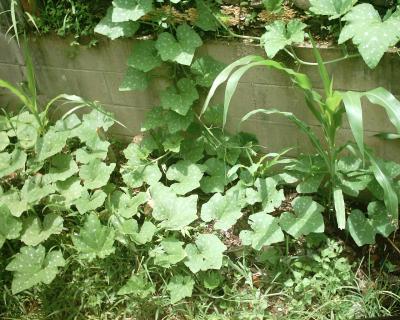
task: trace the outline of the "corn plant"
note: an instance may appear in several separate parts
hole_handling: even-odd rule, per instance
[[[313,130],[303,121],[296,117],[293,113],[280,111],[275,109],[259,109],[249,112],[242,118],[241,122],[245,121],[256,114],[260,113],[268,115],[277,114],[289,119],[308,137],[319,156],[323,161],[323,166],[328,178],[328,183],[336,215],[337,224],[340,229],[346,228],[346,215],[344,197],[344,186],[339,176],[340,161],[342,157],[342,151],[350,145],[339,145],[337,141],[337,134],[342,125],[343,115],[347,116],[358,151],[359,158],[362,160],[363,168],[369,168],[383,192],[383,198],[387,211],[387,215],[391,224],[397,226],[398,216],[398,197],[396,193],[394,184],[386,166],[364,145],[361,98],[366,97],[369,101],[383,107],[387,114],[389,119],[400,134],[400,102],[389,92],[383,88],[377,88],[363,93],[353,92],[341,92],[333,89],[333,82],[329,75],[319,52],[314,45],[313,51],[317,62],[319,72],[324,88],[323,96],[313,89],[312,84],[308,76],[286,67],[281,63],[258,56],[247,56],[236,61],[225,68],[216,78],[210,90],[203,107],[202,112],[206,111],[217,88],[226,82],[223,119],[223,126],[225,126],[230,103],[238,85],[240,79],[249,69],[260,66],[278,70],[288,75],[294,85],[303,92],[308,108],[320,124],[323,131],[323,138],[319,139]]]

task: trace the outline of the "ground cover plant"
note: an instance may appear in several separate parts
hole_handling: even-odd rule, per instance
[[[204,2],[196,1],[199,15],[193,20],[176,19],[177,13],[167,15],[149,1],[139,2],[115,1],[94,31],[112,38],[135,35],[149,23],[154,26],[152,39],[135,41],[120,90],[143,90],[159,76],[168,82],[167,88],[159,93],[161,105],[150,110],[141,131],[129,145],[114,141],[107,133],[113,125],[123,125],[97,103],[74,96],[61,95],[43,106],[37,96],[34,68],[26,48],[27,83],[19,87],[1,80],[0,84],[20,99],[22,109],[15,114],[5,113],[0,119],[0,256],[1,317],[7,319],[317,319],[348,319],[395,314],[399,312],[399,277],[397,228],[400,191],[400,165],[377,158],[363,140],[361,96],[381,105],[396,129],[393,135],[400,134],[400,102],[383,87],[363,93],[335,91],[324,64],[340,61],[324,61],[315,47],[315,62],[303,62],[296,55],[291,44],[305,41],[307,25],[295,20],[270,24],[262,37],[250,36],[264,46],[269,57],[284,49],[298,63],[314,64],[319,69],[325,90],[323,96],[316,92],[307,76],[274,61],[255,56],[245,57],[227,66],[207,55],[194,55],[203,43],[201,33],[223,28],[220,18],[210,13]],[[304,154],[295,159],[287,157],[287,150],[264,154],[255,137],[245,132],[228,133],[223,130],[232,97],[241,76],[255,65],[284,71],[303,93],[310,109],[323,128],[323,135],[320,140],[308,125],[289,113],[276,110],[255,110],[244,117],[243,122],[256,113],[279,114],[293,121],[315,146],[315,154]],[[351,17],[366,4],[345,3],[318,9],[312,0],[310,11],[337,19],[347,16],[348,38],[363,47],[353,26],[359,23]],[[336,136],[344,116],[348,118],[355,141],[338,146]],[[49,113],[60,100],[71,107],[62,118],[51,122]],[[209,105],[216,88],[226,81],[225,98],[221,105]],[[359,51],[371,68],[378,62],[381,50],[368,57]],[[376,27],[383,33],[385,21],[396,24],[397,16],[395,11]],[[226,29],[231,36],[246,37]],[[394,44],[395,34],[386,45]],[[199,101],[208,93],[204,104]]]

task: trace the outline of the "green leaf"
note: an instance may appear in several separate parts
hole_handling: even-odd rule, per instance
[[[114,0],[113,3],[112,21],[116,23],[126,22],[131,21],[136,21],[140,19],[140,18],[148,13],[153,10],[153,0]]]
[[[274,13],[278,13],[282,8],[283,0],[263,0],[262,2],[266,10]]]
[[[311,197],[306,196],[296,198],[292,201],[292,205],[294,210],[294,214],[288,212],[284,212],[280,217],[280,221],[279,221],[281,228],[296,239],[303,235],[307,235],[311,233],[324,233],[324,223],[322,213],[324,211],[324,207],[317,203],[318,202],[313,201]]]
[[[99,159],[96,159],[91,162],[82,166],[81,167],[79,173],[80,178],[82,179],[86,188],[91,189],[96,189],[102,187],[107,184],[111,174],[115,167],[115,163],[112,163],[108,166]]]
[[[32,123],[25,123],[18,121],[18,123],[16,129],[16,137],[17,135],[19,145],[24,149],[28,149],[33,148],[39,136],[37,127]],[[32,120],[34,121],[35,124],[36,120]]]
[[[3,151],[9,144],[10,143],[9,138],[6,132],[1,131],[0,134],[0,151]]]
[[[341,44],[351,39],[358,49],[363,59],[370,68],[376,67],[383,55],[389,47],[393,46],[400,40],[400,15],[396,12],[384,21],[383,22],[378,12],[371,4],[363,3],[352,8],[350,12],[345,15],[342,19],[346,24],[340,34],[338,42]]]
[[[61,132],[57,132],[53,127],[42,137],[38,139],[35,147],[35,151],[37,156],[37,161],[42,161],[48,158],[61,152],[65,146],[66,142],[70,135],[69,131]]]
[[[307,25],[298,20],[291,20],[287,25],[282,21],[276,21],[266,27],[267,32],[263,34],[261,38],[261,43],[264,47],[268,57],[273,58],[279,51],[283,49],[288,45],[295,43],[300,43],[304,41],[304,30]]]
[[[232,196],[223,196],[218,192],[211,197],[209,201],[202,206],[201,211],[201,219],[206,222],[211,222],[209,221],[215,220],[214,228],[217,229],[227,230],[233,226],[242,215],[241,208],[241,203],[236,199]]]
[[[201,29],[205,31],[215,31],[218,29],[219,25],[218,21],[217,21],[212,12],[210,7],[209,6],[205,1],[201,0],[196,0],[197,18],[195,22],[195,25]]]
[[[184,136],[180,133],[173,133],[175,134],[171,134],[167,135],[162,143],[163,147],[166,152],[170,151],[174,153],[179,153],[182,141],[184,141]]]
[[[202,41],[198,34],[191,27],[186,24],[182,24],[177,27],[176,36],[176,40],[172,34],[165,32],[160,34],[157,40],[155,45],[163,61],[174,61],[180,64],[187,65],[189,66],[191,64],[196,48],[202,46]]]
[[[119,91],[129,91],[136,90],[141,91],[146,90],[149,84],[149,79],[147,73],[131,67],[128,67],[127,71],[123,80],[119,88]]]
[[[46,256],[45,248],[41,245],[37,247],[22,247],[19,254],[18,252],[12,261],[7,265],[6,270],[14,272],[14,275],[12,283],[12,291],[14,295],[41,283],[50,284],[54,279],[59,271],[57,267],[62,267],[65,265],[65,261],[62,255],[61,251],[51,251]]]
[[[132,295],[138,298],[143,299],[144,299],[151,295],[155,292],[155,289],[152,283],[148,281],[144,274],[142,273],[138,273],[140,274],[132,274],[132,275],[125,285],[118,290],[117,295]]]
[[[96,190],[93,194],[89,194],[86,190],[87,189],[83,189],[79,198],[77,198],[74,202],[80,214],[83,214],[87,212],[95,210],[103,205],[105,200],[107,196],[104,191],[100,190]]]
[[[141,128],[141,131],[146,131],[163,127],[167,127],[169,133],[173,134],[181,131],[185,131],[190,125],[193,121],[193,117],[194,113],[190,111],[184,116],[170,110],[165,110],[161,107],[154,107],[146,114],[146,118],[144,123]]]
[[[264,246],[268,246],[275,243],[282,242],[284,239],[284,235],[278,223],[279,220],[268,214],[261,212],[249,216],[249,224],[253,231],[245,230],[241,231],[239,236],[241,240],[244,245],[250,245],[256,250],[261,250]]]
[[[186,257],[186,253],[183,247],[184,243],[180,241],[175,238],[170,237],[162,240],[160,245],[151,251],[150,256],[154,257],[154,264],[158,265],[164,268],[169,268],[174,265],[181,261]]]
[[[352,211],[348,219],[347,223],[347,228],[349,231],[351,236],[358,246],[362,246],[366,244],[371,244],[375,243],[375,238],[376,232],[370,221],[366,218],[363,212],[357,209]]]
[[[133,46],[133,50],[128,60],[128,65],[136,69],[144,72],[148,72],[162,64],[162,61],[159,55],[155,46],[155,41],[149,40],[145,40],[143,41],[139,41],[135,42]]]
[[[307,177],[301,182],[297,185],[296,190],[299,193],[314,193],[318,192],[320,186],[323,179],[324,179],[324,175],[322,174],[318,174],[316,175],[312,175]]]
[[[227,175],[230,168],[222,161],[215,158],[209,158],[204,164],[206,167],[206,172],[209,176],[204,176],[200,182],[201,190],[206,193],[224,192],[225,187],[231,180]]]
[[[191,71],[195,76],[195,80],[196,84],[205,87],[210,87],[215,79],[221,71],[225,68],[225,64],[218,61],[209,56],[205,56],[199,58],[195,60],[191,66]]]
[[[160,226],[168,230],[181,230],[197,219],[197,203],[198,195],[192,195],[188,197],[179,197],[169,188],[159,183],[157,183],[150,187],[150,192],[153,202],[154,202],[152,215],[157,221],[161,221]]]
[[[0,195],[0,203],[1,205],[5,205],[10,211],[12,215],[16,217],[21,217],[22,213],[28,210],[28,204],[26,200],[21,197],[21,192],[17,189],[10,189],[5,193]]]
[[[33,205],[37,205],[40,201],[49,195],[55,192],[55,187],[49,184],[45,181],[41,175],[36,175],[26,180],[24,185],[21,190],[21,197],[28,203]]]
[[[368,214],[371,219],[372,226],[375,228],[376,232],[381,234],[382,236],[387,237],[391,234],[397,229],[396,224],[393,220],[393,218],[387,211],[384,205],[380,202],[370,202],[367,209],[368,210]]]
[[[79,171],[79,169],[76,163],[73,159],[71,155],[65,154],[58,154],[51,158],[50,163],[49,162],[50,168],[48,174],[44,175],[44,180],[49,183],[60,181],[65,181]]]
[[[215,289],[219,287],[223,281],[223,278],[221,274],[216,271],[209,271],[201,275],[203,282],[204,287],[207,289],[211,290]]]
[[[72,240],[74,245],[76,249],[79,253],[81,258],[89,260],[89,262],[93,260],[97,257],[102,258],[102,259],[111,254],[114,253],[115,249],[113,245],[115,233],[113,229],[107,226],[102,225],[97,216],[98,215],[91,213],[87,218],[85,222],[78,235],[72,235]]]
[[[358,1],[356,0],[310,0],[311,6],[309,10],[318,15],[325,15],[329,16],[329,19],[336,19],[345,14],[352,9],[353,5]]]
[[[177,275],[173,277],[172,277],[167,286],[167,289],[170,293],[171,304],[174,304],[179,301],[185,298],[186,297],[191,297],[195,282],[192,278],[193,277],[187,276]]]
[[[74,176],[64,181],[60,181],[56,182],[56,189],[57,191],[65,200],[66,205],[69,206],[72,202],[80,197],[81,197],[82,193],[84,189],[81,183],[79,178],[75,176]]]
[[[202,165],[199,165],[186,160],[181,160],[174,164],[169,167],[165,177],[169,180],[179,181],[175,183],[170,186],[175,193],[179,195],[183,195],[199,187],[200,187],[200,181],[203,176],[204,168]]]
[[[25,163],[27,158],[27,154],[23,151],[18,148],[15,148],[13,152],[11,154],[4,152],[5,153],[0,153],[0,178],[7,176],[12,173],[25,167]]]
[[[221,242],[217,236],[212,234],[200,234],[197,238],[194,244],[188,244],[185,249],[187,255],[187,259],[184,264],[194,273],[201,271],[205,271],[211,269],[220,269],[222,265],[223,252],[227,249],[225,245]]]
[[[128,186],[132,188],[136,188],[140,187],[145,183],[151,186],[157,183],[161,179],[162,175],[157,163],[149,163],[136,166],[138,165],[132,166],[128,166],[121,168],[121,172],[124,183]]]
[[[108,204],[108,208],[112,213],[120,216],[127,219],[137,214],[139,206],[147,202],[148,200],[148,195],[144,192],[139,193],[133,197],[131,197],[127,194],[119,190],[113,192],[113,193]]]
[[[130,235],[130,238],[136,243],[140,245],[142,245],[151,241],[157,230],[157,228],[154,224],[149,221],[145,221],[142,225],[139,232],[139,228],[137,228],[137,232],[134,233]]]
[[[346,216],[345,203],[344,201],[342,189],[338,187],[334,187],[333,193],[334,205],[336,214],[336,218],[339,230],[340,229],[345,229],[346,221]]]
[[[0,205],[0,249],[1,249],[6,239],[17,239],[19,236],[22,229],[22,223],[17,218],[13,217],[13,216],[8,208],[4,204]]]
[[[168,87],[166,90],[161,92],[160,96],[161,104],[164,109],[171,110],[183,116],[185,116],[189,111],[192,105],[199,97],[198,93],[194,84],[192,81],[186,78],[184,78],[179,80],[175,86]]]
[[[258,192],[257,202],[261,202],[262,206],[263,212],[268,213],[272,212],[281,205],[283,200],[285,200],[283,189],[277,189],[278,182],[269,177],[265,179],[258,178],[254,184]]]
[[[205,111],[203,118],[204,116],[204,121],[207,125],[211,125],[219,127],[222,125],[223,121],[223,107],[222,103],[217,105],[211,106]]]
[[[120,37],[130,37],[134,35],[138,30],[141,25],[137,22],[130,21],[117,23],[112,21],[113,8],[109,8],[106,15],[95,27],[94,32],[104,35],[108,37],[112,40],[116,39]]]
[[[51,235],[56,234],[60,234],[63,229],[63,218],[55,213],[50,213],[45,216],[43,222],[41,221],[39,217],[33,216],[27,218],[24,222],[24,230],[20,240],[29,246],[36,246],[48,239]]]

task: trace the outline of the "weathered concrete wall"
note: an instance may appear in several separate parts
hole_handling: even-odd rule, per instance
[[[121,137],[129,137],[139,132],[141,123],[147,111],[159,103],[157,91],[168,84],[160,80],[152,84],[151,88],[143,92],[119,92],[118,88],[126,69],[126,62],[135,41],[129,40],[120,40],[114,41],[102,40],[97,47],[91,48],[70,46],[70,42],[56,37],[41,37],[31,40],[31,49],[35,63],[41,99],[49,99],[61,93],[75,94],[90,99],[99,101],[109,110],[115,113],[117,119],[129,127],[129,131],[116,125],[112,133]],[[243,77],[232,102],[228,127],[234,131],[240,119],[246,112],[254,109],[271,107],[292,112],[307,122],[320,132],[318,124],[307,109],[300,91],[294,88],[286,76],[276,71],[259,68],[251,71]],[[329,65],[330,71],[333,75],[335,89],[362,91],[381,86],[391,91],[396,95],[400,95],[400,59],[397,55],[388,53],[374,71],[370,70],[361,59],[352,59]],[[256,133],[261,143],[271,151],[277,151],[288,146],[296,148],[301,151],[306,151],[311,149],[308,139],[292,124],[286,120],[277,116],[258,116],[243,124],[242,129]],[[364,108],[364,118],[366,142],[373,147],[379,155],[389,159],[400,161],[400,145],[399,141],[383,142],[374,136],[377,132],[394,130],[382,109],[365,101]],[[221,61],[228,63],[249,54],[264,55],[263,50],[257,46],[234,42],[224,42],[210,41],[199,50],[198,54],[208,54]],[[14,83],[22,80],[25,71],[23,58],[14,42],[8,43],[3,35],[0,40],[0,77]],[[315,87],[321,90],[322,86],[316,66],[296,67],[298,71],[308,73]],[[333,59],[341,56],[340,50],[333,48],[321,49],[325,59]],[[308,48],[298,48],[297,53],[303,60],[312,61],[312,51]],[[347,141],[351,136],[348,124],[346,122],[339,135],[342,141]],[[0,101],[4,105],[9,102],[8,97],[0,95]],[[223,91],[217,93],[217,100],[222,101]],[[291,61],[282,61],[290,66]]]

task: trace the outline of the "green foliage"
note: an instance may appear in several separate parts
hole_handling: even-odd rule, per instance
[[[98,218],[95,214],[88,215],[86,220],[78,235],[73,235],[72,240],[76,249],[79,253],[81,258],[90,261],[94,260],[97,257],[104,258],[114,252],[115,248],[113,248],[115,231],[109,227],[102,225]]]
[[[304,36],[305,34],[303,30],[306,28],[306,25],[298,20],[291,20],[287,25],[282,21],[276,21],[266,27],[266,32],[261,38],[261,43],[264,47],[268,56],[272,59],[280,50],[284,49],[288,45],[295,43],[300,43],[304,41]]]
[[[6,270],[14,272],[14,276],[12,284],[12,292],[15,294],[30,288],[38,284],[43,283],[47,284],[51,283],[58,273],[59,272],[58,268],[65,266],[65,261],[60,251],[53,251],[46,253],[45,248],[41,245],[35,248],[33,247],[22,247],[20,251],[8,265],[7,264]]]
[[[189,276],[175,275],[170,281],[167,286],[167,290],[171,293],[170,294],[171,303],[174,304],[179,301],[186,297],[191,297],[194,286],[194,280]]]
[[[358,0],[318,0],[320,1],[314,0],[310,0],[311,6],[309,10],[316,14],[329,16],[329,19],[334,19],[338,18],[346,13],[351,10],[353,6]]]
[[[275,243],[282,242],[284,239],[284,235],[281,229],[278,224],[278,219],[272,216],[262,212],[249,215],[249,223],[253,231],[246,230],[240,231],[240,239],[244,245],[250,245],[256,250],[261,250],[264,246],[268,246]]]
[[[357,46],[360,53],[364,60],[370,68],[376,67],[383,55],[388,49],[390,47],[395,45],[400,39],[399,26],[400,28],[400,15],[398,11],[391,14],[388,18],[383,21],[378,13],[371,4],[364,3],[356,6],[347,14],[341,19],[347,23],[340,34],[339,40],[339,44],[343,43],[352,38],[353,43]]]

